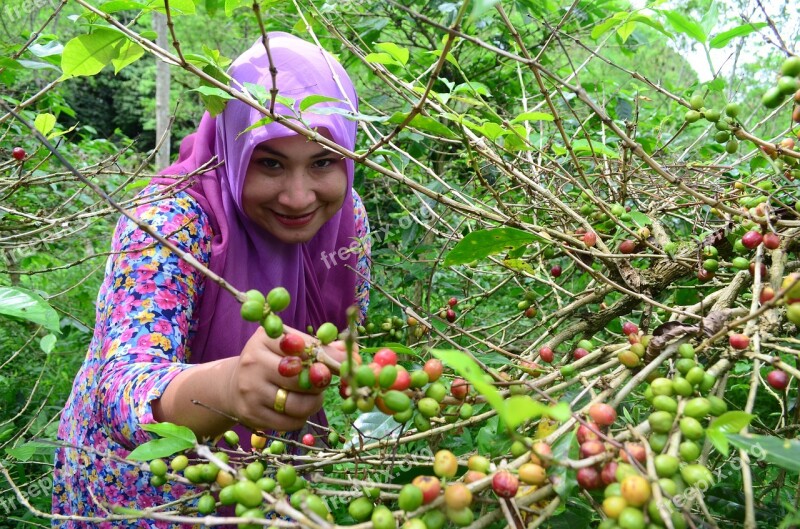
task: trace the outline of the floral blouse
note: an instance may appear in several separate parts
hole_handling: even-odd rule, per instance
[[[132,448],[153,438],[139,426],[154,422],[151,406],[175,376],[191,366],[186,360],[186,344],[195,327],[194,309],[202,299],[204,276],[168,249],[156,243],[134,223],[123,217],[118,223],[112,241],[112,254],[106,265],[105,276],[97,298],[95,331],[85,360],[77,375],[61,418],[58,435],[65,445],[56,451],[52,511],[57,516],[103,518],[115,505],[139,509],[164,505],[184,495],[188,487],[178,483],[168,483],[158,489],[149,484],[150,475],[123,461]],[[133,213],[162,233],[175,233],[170,239],[207,266],[210,257],[212,230],[208,217],[194,198],[183,191],[173,196],[138,206]],[[357,266],[358,272],[368,279],[370,248],[368,219],[361,198],[352,190],[357,237],[364,242]],[[174,527],[167,522],[150,520],[93,522],[53,519],[53,528]],[[363,319],[367,310],[369,287],[368,280],[359,279],[356,293]],[[155,186],[143,190],[145,196],[159,192]]]

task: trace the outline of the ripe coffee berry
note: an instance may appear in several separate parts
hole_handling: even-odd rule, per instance
[[[789,375],[783,371],[778,369],[776,369],[768,373],[766,379],[770,386],[779,391],[784,391],[788,387],[790,380]]]
[[[282,358],[278,367],[278,371],[281,376],[288,377],[293,377],[299,374],[303,367],[301,359],[296,356],[288,356]]]
[[[576,348],[573,352],[573,357],[576,361],[588,355],[589,353],[590,352],[583,348],[578,347],[580,348]]]
[[[770,232],[763,236],[763,243],[766,248],[772,250],[777,249],[780,245],[781,241],[780,236],[775,233]]]
[[[396,352],[389,348],[382,348],[377,351],[373,359],[374,362],[382,366],[393,365],[397,365],[398,358]]]
[[[760,232],[754,231],[748,231],[742,236],[741,241],[744,246],[749,249],[754,249],[758,247],[762,242],[763,238]]]
[[[617,413],[613,407],[604,403],[594,403],[589,410],[589,415],[596,424],[602,427],[613,425],[617,417]]]
[[[451,297],[448,301],[448,306],[451,307],[451,308],[456,306],[458,301],[456,297]]]
[[[628,239],[619,244],[619,252],[623,254],[630,254],[634,252],[636,247],[636,242],[632,240]]]
[[[314,435],[310,433],[306,433],[302,438],[302,443],[307,446],[311,447],[315,445],[315,439]]]
[[[279,343],[279,347],[284,354],[295,356],[299,356],[303,354],[306,345],[304,339],[298,334],[285,334]]]
[[[637,325],[632,322],[625,322],[622,326],[622,332],[627,336],[638,333],[639,330]]]
[[[12,157],[17,160],[19,161],[23,160],[26,156],[26,152],[23,148],[19,147],[16,147],[12,149]]]
[[[551,363],[554,359],[554,352],[550,347],[544,346],[540,348],[539,353],[541,360],[547,363]]]
[[[440,359],[432,358],[427,360],[422,369],[427,373],[429,378],[429,382],[436,382],[441,376],[443,372],[443,364]]]
[[[452,396],[459,400],[463,400],[467,395],[469,391],[470,387],[468,383],[464,379],[460,378],[454,378],[451,387],[451,392]]]
[[[582,424],[578,427],[576,435],[579,444],[582,444],[590,440],[598,440],[600,439],[599,435],[600,429],[598,425],[592,422],[587,422],[587,425]]]
[[[576,476],[579,486],[587,490],[593,490],[602,487],[603,483],[600,476],[600,472],[593,467],[585,467],[578,469]]]
[[[332,376],[330,369],[324,364],[320,362],[314,362],[309,369],[309,380],[314,387],[321,388],[327,387],[330,384]]]
[[[551,268],[550,272],[553,277],[555,278],[559,278],[562,273],[562,267],[559,265],[555,265]]]
[[[448,322],[453,323],[456,319],[456,312],[451,309],[447,309],[446,314],[446,318]]]
[[[729,338],[729,342],[731,347],[738,350],[743,350],[748,348],[750,340],[748,336],[744,334],[732,334]]]
[[[500,470],[494,474],[492,481],[492,487],[496,495],[503,498],[511,498],[515,496],[519,487],[519,479],[513,474],[506,470]]]

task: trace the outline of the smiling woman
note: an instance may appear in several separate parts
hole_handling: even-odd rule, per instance
[[[288,243],[308,242],[341,208],[347,191],[347,177],[346,166],[342,158],[324,149],[300,135],[296,135],[266,141],[255,148],[248,168],[242,193],[242,206],[249,219],[281,241]],[[332,139],[327,131],[321,131],[322,135]]]
[[[240,430],[240,445],[249,451],[250,431],[282,432],[296,440],[308,432],[322,434],[307,423],[324,424],[322,387],[301,387],[297,376],[284,376],[279,366],[287,350],[278,339],[269,338],[258,323],[241,319],[239,302],[128,220],[121,219],[112,240],[112,252],[98,298],[94,338],[61,419],[59,434],[65,445],[57,451],[53,503],[55,527],[129,527],[128,523],[102,521],[114,507],[142,508],[170,503],[187,493],[186,485],[154,486],[149,474],[123,461],[133,447],[151,439],[143,424],[167,421],[190,427],[199,437],[215,437],[231,427]],[[356,304],[363,319],[368,302],[369,246],[367,217],[358,194],[352,189],[355,164],[275,121],[253,128],[264,116],[238,100],[231,100],[219,116],[204,115],[197,131],[182,142],[179,160],[143,191],[136,215],[241,291],[256,289],[265,293],[280,285],[289,291],[291,302],[280,314],[287,333],[302,350],[316,339],[296,330],[331,322],[341,329],[346,325],[346,308]],[[346,72],[334,58],[316,46],[284,33],[269,33],[270,59],[261,40],[237,59],[229,71],[234,86],[243,87],[250,83],[272,88],[271,66],[276,67],[278,94],[298,102],[313,94],[336,100],[321,104],[354,111],[358,100]],[[354,149],[356,125],[339,115],[316,115],[310,108],[301,116],[311,135],[318,134],[347,149]],[[325,348],[333,361],[344,359],[343,344],[335,342]],[[296,120],[297,109],[278,105],[275,112]],[[169,523],[139,521],[135,527],[170,527]],[[335,254],[340,258],[335,267],[318,256]],[[352,246],[353,240],[366,241],[366,245]]]

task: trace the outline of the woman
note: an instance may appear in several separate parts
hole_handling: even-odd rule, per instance
[[[289,431],[301,429],[306,422],[323,423],[321,390],[302,391],[295,380],[283,378],[276,372],[281,350],[258,325],[240,319],[238,301],[173,253],[155,242],[133,223],[123,218],[117,227],[98,300],[95,333],[61,420],[59,436],[67,445],[57,451],[52,512],[65,516],[105,517],[114,505],[140,509],[164,504],[187,492],[183,485],[150,486],[148,474],[111,456],[125,457],[132,448],[152,438],[140,425],[165,421],[189,426],[199,437],[218,435],[233,426],[232,416],[252,430]],[[355,240],[368,241],[367,215],[353,187],[354,164],[276,122],[246,130],[264,117],[258,111],[233,99],[219,116],[204,115],[197,132],[183,140],[179,160],[142,193],[142,197],[160,196],[182,176],[215,167],[192,179],[188,188],[138,206],[134,213],[240,290],[257,289],[265,293],[279,285],[289,290],[293,302],[280,315],[287,326],[298,330],[330,321],[343,329],[347,306],[358,304],[363,318],[368,300],[368,244],[351,253]],[[269,34],[269,56],[261,39],[234,62],[229,72],[234,87],[252,90],[252,84],[271,90],[270,59],[277,71],[278,95],[295,100],[294,110],[277,104],[276,113],[295,117],[299,102],[309,95],[326,95],[340,101],[319,104],[301,114],[303,125],[348,149],[354,149],[356,124],[337,114],[313,114],[314,108],[332,106],[354,111],[358,99],[344,68],[322,49],[283,32]],[[126,523],[66,521],[62,518],[52,522],[57,527],[125,527]],[[131,523],[136,527],[169,527],[165,521]],[[329,355],[343,359],[341,347],[327,346]],[[239,436],[247,449],[249,434]]]

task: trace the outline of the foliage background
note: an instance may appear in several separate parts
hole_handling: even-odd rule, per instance
[[[424,111],[441,126],[416,122],[394,135],[392,122],[366,120],[358,148],[363,153],[379,137],[391,134],[391,141],[369,158],[415,185],[361,166],[355,182],[366,202],[376,240],[370,321],[375,324],[369,344],[401,341],[418,354],[443,343],[470,351],[489,368],[507,370],[518,355],[532,357],[543,342],[558,346],[558,363],[567,364],[576,339],[592,336],[598,346],[620,342],[621,315],[652,329],[672,316],[664,307],[686,308],[731,283],[734,272],[723,272],[709,285],[699,284],[692,271],[692,251],[703,238],[728,223],[710,207],[662,178],[612,130],[611,123],[635,140],[652,159],[700,194],[736,206],[735,182],[743,182],[750,195],[765,194],[754,184],[771,181],[770,196],[793,205],[797,185],[746,141],[734,156],[712,141],[708,123],[684,124],[688,96],[703,92],[710,107],[736,101],[743,107],[742,122],[753,135],[768,141],[782,136],[792,124],[786,113],[768,113],[760,104],[760,95],[770,85],[785,54],[797,43],[798,17],[791,1],[765,6],[746,2],[681,1],[633,6],[624,1],[502,2],[510,24],[546,74],[540,81],[514,57],[521,50],[492,2],[472,2],[478,16],[463,23],[463,31],[486,45],[458,39],[451,50],[453,61],[437,66],[448,26],[457,19],[461,3],[440,1],[261,2],[266,29],[316,35],[327,49],[337,53],[359,88],[362,114],[384,118],[409,109],[437,70]],[[92,335],[94,302],[115,217],[107,206],[70,175],[20,124],[6,115],[0,119],[0,286],[18,286],[39,293],[58,313],[60,333],[52,350],[39,344],[48,331],[26,321],[5,319],[0,327],[0,462],[22,491],[48,476],[51,448],[25,442],[55,438],[58,415]],[[53,1],[7,2],[0,11],[2,100],[15,106],[35,96],[22,113],[30,120],[47,112],[56,117],[53,139],[64,156],[124,204],[153,172],[150,155],[154,144],[154,61],[149,55],[116,73],[109,67],[97,75],[60,80],[62,45],[104,22],[78,5]],[[676,241],[687,268],[671,282],[643,295],[660,304],[632,303],[608,318],[593,318],[626,297],[608,252],[587,265],[596,272],[589,275],[568,246],[581,217],[603,225],[595,215],[615,203],[632,207],[631,218],[597,229],[610,249],[651,221],[661,225],[664,235],[630,264],[641,273],[666,259],[662,240]],[[202,53],[205,47],[232,58],[261,34],[246,2],[195,1],[196,13],[173,19],[183,52]],[[461,237],[477,229],[515,225],[539,236],[521,251],[456,266],[445,266],[444,257]],[[771,466],[755,469],[759,524],[791,526],[795,517],[797,476]],[[173,67],[173,153],[203,112],[195,76]],[[754,404],[761,433],[781,429],[793,438],[798,417],[795,389],[786,396],[763,391]],[[460,455],[475,450],[500,456],[512,441],[497,443],[496,422],[429,440]],[[718,76],[702,83],[686,59],[690,50],[709,56],[714,36],[750,21],[769,24],[720,48],[726,55],[712,65]],[[739,473],[711,491],[709,504],[717,518],[742,522],[744,500]],[[726,397],[733,409],[746,407],[754,363],[743,359],[729,371]],[[591,501],[575,494],[560,524],[588,524]],[[151,28],[150,13],[131,8],[113,13],[133,31],[146,34]],[[772,339],[786,350],[795,348],[794,327],[770,326]],[[640,397],[623,403],[627,423],[636,424],[647,416]],[[15,527],[36,519],[16,502],[1,526]],[[404,326],[409,308],[435,330],[420,337]],[[456,327],[436,316],[451,295],[460,300]],[[579,408],[589,393],[573,387],[552,394]],[[521,120],[521,138],[510,130],[516,116],[533,111],[544,112],[549,120]],[[538,317],[523,318],[517,304],[532,291]],[[607,295],[576,304],[583,294],[605,289],[597,272],[612,279]],[[405,63],[387,54],[381,43],[392,43],[410,54]],[[24,147],[30,157],[21,166],[9,156],[13,147]],[[41,511],[49,511],[49,497],[39,495],[30,500]],[[750,307],[749,287],[731,304]],[[0,495],[11,506],[12,490],[7,482]],[[390,336],[380,330],[387,320],[396,324]],[[549,271],[557,263],[565,270],[557,280]],[[438,193],[450,199],[449,205],[433,200]],[[600,200],[592,205],[583,192],[589,191]],[[328,409],[335,409],[337,396],[330,394]],[[334,424],[345,424],[334,412]]]

